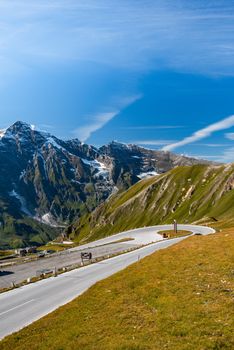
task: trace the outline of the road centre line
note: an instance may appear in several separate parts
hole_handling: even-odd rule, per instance
[[[9,312],[19,308],[25,305],[34,301],[36,300],[34,299],[32,299],[28,301],[16,306],[1,313],[0,312],[0,316],[5,314]]]

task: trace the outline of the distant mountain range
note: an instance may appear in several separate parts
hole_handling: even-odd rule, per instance
[[[117,193],[91,213],[84,216],[74,225],[74,229],[72,234],[72,238],[81,243],[83,243],[101,238],[122,231],[139,227],[146,226],[169,223],[173,223],[175,219],[181,223],[207,224],[218,227],[231,227],[234,223],[234,164],[210,166],[204,165],[184,166],[173,169],[162,175],[141,181],[122,193]]]
[[[48,133],[35,130],[28,124],[18,121],[7,129],[0,132],[0,247],[16,247],[28,244],[40,244],[53,238],[75,220],[92,211],[111,195],[119,190],[125,190],[144,178],[163,173],[175,167],[183,165],[208,164],[210,162],[177,155],[167,152],[149,150],[133,145],[129,145],[113,142],[98,149],[92,146],[82,143],[76,139],[66,141],[59,139]]]

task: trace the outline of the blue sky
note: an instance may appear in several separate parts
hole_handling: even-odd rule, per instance
[[[174,152],[227,162],[234,161],[234,1],[222,0],[145,0],[41,0],[37,1],[25,0],[0,0],[0,128],[4,128],[17,120],[23,120],[63,138],[77,137],[86,142],[100,146],[112,140],[129,143],[135,143],[150,148],[169,150]]]

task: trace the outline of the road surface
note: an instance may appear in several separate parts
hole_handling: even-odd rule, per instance
[[[70,266],[79,264],[81,261],[81,252],[85,249],[82,248],[74,250],[66,250],[62,252],[53,254],[45,258],[40,258],[37,260],[23,263],[1,268],[2,272],[0,272],[0,288],[7,288],[11,287],[13,281],[16,285],[17,284],[29,278],[35,277],[38,270],[52,270],[56,267],[57,269]],[[136,244],[115,243],[107,245],[94,247],[88,250],[92,253],[92,258],[104,257],[102,256],[109,255],[119,253],[125,250],[132,248],[136,248],[139,246]]]
[[[161,235],[157,233],[159,228],[155,229],[155,227],[146,227],[127,231],[114,235],[83,245],[50,255],[45,258],[41,258],[35,261],[31,261],[2,268],[3,272],[0,273],[0,289],[11,287],[12,283],[17,284],[29,278],[35,277],[38,270],[52,270],[56,267],[57,269],[70,266],[81,262],[81,252],[88,249],[92,254],[93,258],[103,257],[102,256],[120,253],[131,248],[136,248],[140,246],[159,241],[163,239]],[[125,239],[130,239],[129,241],[121,242],[117,242]]]
[[[4,293],[0,294],[0,339],[26,326],[72,300],[76,297],[80,295],[95,283],[125,268],[131,264],[158,250],[166,248],[185,239],[187,237],[181,237],[169,240],[164,240],[125,254],[107,260],[65,273],[61,275],[44,280]],[[213,229],[207,227],[188,225],[179,225],[177,229],[189,230],[193,232],[198,232],[204,235],[214,233]],[[170,229],[172,226],[155,226],[154,230]]]

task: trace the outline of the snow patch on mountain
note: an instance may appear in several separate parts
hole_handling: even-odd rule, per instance
[[[46,143],[49,144],[50,144],[54,147],[62,150],[67,152],[67,150],[56,142],[54,138],[50,137],[48,137]]]
[[[82,184],[80,181],[72,179],[71,182],[78,184]],[[84,184],[84,183],[83,182],[83,184]]]
[[[99,163],[95,160],[92,160],[92,161],[82,158],[81,157],[82,162],[87,165],[91,167],[95,167],[93,168],[97,167],[97,163]]]
[[[155,171],[150,171],[148,172],[143,172],[137,175],[138,178],[143,179],[149,178],[154,176],[161,175]]]
[[[0,133],[0,140],[4,140],[2,139],[7,140],[5,139],[10,140],[15,140],[15,138],[11,132],[7,129],[5,130],[1,130]]]
[[[58,223],[56,221],[50,212],[48,212],[42,216],[36,215],[38,216],[34,216],[34,219],[37,220],[37,221],[52,227],[66,227],[63,225],[56,224]]]
[[[20,174],[19,179],[22,180],[22,179],[26,173],[26,172],[25,168],[24,170],[22,170]]]
[[[74,156],[74,154],[70,153],[68,150],[56,142],[55,138],[51,137],[53,136],[48,136],[46,142],[46,144],[51,145],[55,148],[59,149],[64,152],[65,152],[70,155]]]
[[[0,129],[0,140],[3,136],[4,138],[5,132],[6,134],[6,129],[2,129],[1,131]]]
[[[98,170],[97,174],[95,174],[95,177],[104,176],[102,177],[107,178],[109,175],[109,170],[105,165],[104,163],[98,162],[99,165],[98,166],[96,169]]]
[[[32,216],[32,214],[28,209],[27,207],[25,198],[18,193],[13,189],[9,194],[11,197],[14,197],[20,202],[21,206],[21,211],[27,215],[30,216]]]
[[[82,162],[87,165],[97,170],[97,174],[96,172],[95,177],[99,177],[102,176],[106,178],[109,176],[109,170],[104,163],[101,162],[96,160],[92,160],[92,161],[85,159],[81,158]]]
[[[51,213],[47,212],[49,213],[44,214],[42,217],[42,222],[43,222],[51,226],[52,226],[56,227],[57,225],[55,222],[55,221],[52,216]]]

